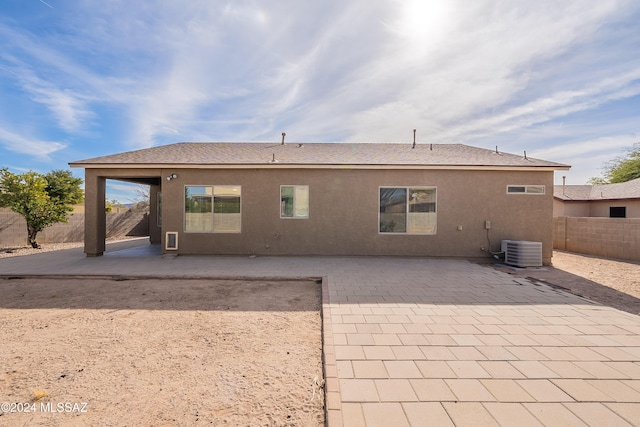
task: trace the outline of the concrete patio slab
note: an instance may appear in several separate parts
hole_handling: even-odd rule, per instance
[[[323,277],[323,321],[327,418],[329,426],[512,425],[632,425],[640,423],[640,318],[539,283],[515,277],[488,267],[459,260],[439,259],[304,257],[229,257],[183,256],[163,258],[156,247],[141,241],[109,244],[104,257],[86,258],[80,249],[0,259],[0,275],[108,275],[230,277]]]

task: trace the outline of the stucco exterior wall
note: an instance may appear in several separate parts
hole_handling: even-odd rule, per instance
[[[610,207],[626,207],[626,218],[640,218],[640,200],[607,200],[599,201],[595,200],[591,201],[562,201],[554,198],[554,204],[553,217],[610,217]]]
[[[539,241],[543,243],[543,260],[548,263],[552,255],[553,172],[517,171],[378,170],[348,169],[251,169],[231,170],[167,169],[159,171],[161,178],[175,172],[179,178],[161,181],[162,201],[162,244],[164,248],[165,232],[179,232],[178,254],[273,255],[352,255],[429,256],[477,258],[488,257],[479,248],[489,246],[484,221],[491,221],[490,237],[492,250],[499,251],[501,239]],[[380,186],[437,186],[437,235],[392,235],[378,232],[379,190]],[[241,185],[242,233],[189,233],[184,231],[184,193],[186,185]],[[309,185],[309,219],[280,219],[280,185]],[[506,194],[506,185],[526,185],[546,185],[546,195]],[[110,169],[92,172],[113,177],[128,172]]]
[[[553,204],[553,217],[586,217],[590,216],[590,202],[568,202],[554,199]]]
[[[626,207],[626,218],[640,218],[640,200],[608,200],[604,201],[592,201],[591,203],[589,216],[594,217],[610,217],[610,207]],[[579,216],[577,215],[565,215],[568,216]]]
[[[584,217],[580,218],[572,217],[559,217],[554,219],[554,248],[562,250],[612,258],[640,261],[640,218],[606,218]]]

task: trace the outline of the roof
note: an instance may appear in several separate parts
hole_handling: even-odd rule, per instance
[[[554,185],[554,197],[560,199],[569,201],[572,200],[584,200],[582,201],[590,200],[591,191],[593,186],[591,185]]]
[[[69,166],[76,167],[94,168],[115,167],[140,168],[163,167],[251,166],[260,165],[271,167],[328,167],[332,166],[395,167],[469,167],[540,168],[552,170],[570,168],[570,166],[547,161],[459,144],[417,144],[414,149],[410,143],[300,143],[239,143],[218,142],[202,143],[183,142],[71,162]]]
[[[554,197],[566,201],[582,201],[605,200],[634,199],[640,199],[640,178],[622,183],[595,185],[570,185],[564,186],[564,191],[562,185],[558,185],[554,186]]]

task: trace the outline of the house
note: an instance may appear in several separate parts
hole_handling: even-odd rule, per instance
[[[596,185],[558,185],[554,187],[554,217],[599,217],[622,218],[640,218],[640,178],[623,183]]]
[[[543,242],[543,262],[550,263],[552,253],[553,178],[555,170],[569,170],[567,165],[458,144],[340,143],[277,143],[179,143],[72,162],[69,166],[85,168],[85,251],[88,256],[100,256],[105,249],[104,228],[105,180],[112,179],[146,184],[151,187],[150,240],[161,244],[164,252],[183,254],[249,255],[403,256],[480,258],[489,256],[481,248],[499,251],[501,239],[525,240]]]

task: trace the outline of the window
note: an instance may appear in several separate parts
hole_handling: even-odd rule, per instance
[[[185,189],[185,231],[190,232],[213,232],[212,198],[212,187],[196,186],[187,186]]]
[[[214,212],[213,219],[214,225],[213,232],[241,232],[241,213],[240,186],[215,186],[213,191],[214,197]]]
[[[507,194],[523,194],[544,195],[545,193],[545,186],[535,185],[507,185]]]
[[[626,207],[610,207],[610,218],[626,218]]]
[[[437,215],[436,210],[436,188],[430,187],[381,187],[379,191],[379,233],[432,234],[436,234]]]
[[[280,197],[281,201],[280,216],[282,218],[300,218],[305,219],[309,217],[309,186],[280,186]]]
[[[241,186],[185,186],[185,231],[190,232],[211,232],[236,233],[241,231]]]

